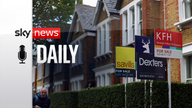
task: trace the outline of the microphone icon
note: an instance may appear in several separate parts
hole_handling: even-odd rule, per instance
[[[18,59],[22,61],[18,63],[23,64],[25,64],[25,62],[23,62],[27,57],[27,53],[25,51],[25,46],[24,45],[20,45],[20,51],[18,53]]]

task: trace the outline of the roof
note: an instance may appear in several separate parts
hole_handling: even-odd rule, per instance
[[[115,7],[117,10],[120,10],[123,0],[118,0]]]
[[[117,10],[115,9],[116,5],[116,4],[118,0],[105,0],[105,2],[110,13],[114,13],[119,14],[119,10]]]
[[[116,4],[118,0],[98,0],[97,3],[96,10],[94,14],[94,16],[92,22],[94,25],[95,25],[99,17],[98,16],[101,11],[103,6],[105,6],[108,17],[113,15],[118,16],[119,16],[119,10],[116,9]]]
[[[96,26],[92,25],[92,20],[94,15],[95,7],[94,7],[87,5],[77,3],[75,7],[75,9],[73,17],[72,23],[70,27],[68,36],[67,41],[69,43],[72,37],[72,35],[74,31],[75,26],[77,18],[78,15],[81,24],[84,31],[88,31],[95,32],[96,30]]]
[[[84,30],[93,31],[97,30],[96,29],[96,27],[91,24],[92,22],[93,17],[94,15],[95,7],[93,7],[88,5],[78,4],[80,3],[76,4],[76,10],[82,26]]]

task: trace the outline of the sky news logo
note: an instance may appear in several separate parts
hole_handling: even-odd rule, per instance
[[[33,39],[60,39],[60,28],[33,28]]]

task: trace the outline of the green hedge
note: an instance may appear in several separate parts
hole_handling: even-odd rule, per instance
[[[96,88],[88,90],[83,90],[78,93],[78,107],[81,108],[120,108],[124,107],[125,98],[124,95],[124,85],[113,85],[115,86],[110,86],[98,88]]]
[[[51,96],[49,96],[51,100],[51,108],[78,108],[78,92],[61,92],[59,93],[53,93],[49,95]]]
[[[126,86],[126,102],[127,100],[126,104],[128,108],[143,108],[144,104],[144,82],[138,82],[134,83],[128,83]]]
[[[103,87],[96,88],[88,90],[84,90],[77,92],[68,92],[56,93],[50,94],[51,104],[51,108],[124,108],[125,104],[124,84],[120,85],[118,85]],[[155,108],[168,108],[168,83],[164,81],[153,81],[152,91],[152,95],[150,98],[150,83],[149,80],[146,84],[146,98],[145,100],[144,91],[144,82],[142,82],[130,83],[126,85],[126,104],[127,108],[143,108],[146,104],[146,108],[150,108],[150,99],[152,99],[152,107]],[[192,108],[192,84],[176,83],[172,83],[172,108]]]

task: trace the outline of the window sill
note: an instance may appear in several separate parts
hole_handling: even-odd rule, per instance
[[[101,62],[103,57],[104,58],[107,59],[107,55],[109,57],[111,57],[112,53],[113,52],[109,51],[106,53],[102,54],[98,56],[95,56],[94,58],[98,63],[99,59]]]
[[[131,41],[133,42],[130,42],[127,44],[122,45],[125,46],[135,45],[135,41]]]
[[[44,79],[49,77],[49,75],[45,75],[47,76],[44,76]]]
[[[182,21],[175,23],[174,26],[178,26],[177,27],[181,32],[182,30],[182,25],[183,25],[189,22],[192,22],[192,17],[190,17]]]
[[[38,81],[43,80],[41,79],[43,78],[39,78],[39,79],[36,80]]]
[[[78,68],[76,69],[83,67],[83,63],[82,62],[71,66],[70,68],[73,69]]]

